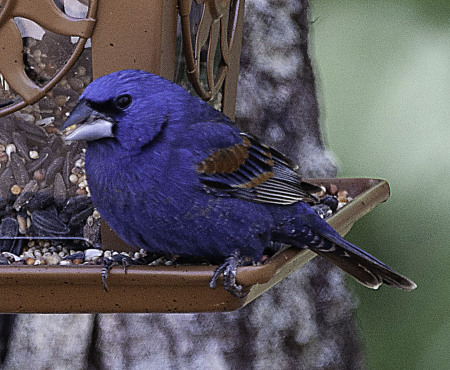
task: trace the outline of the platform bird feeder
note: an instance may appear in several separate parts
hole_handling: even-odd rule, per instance
[[[83,165],[84,158],[83,147],[78,143],[64,143],[59,130],[83,90],[92,79],[122,69],[143,69],[174,81],[234,119],[242,35],[244,0],[138,0],[128,3],[117,0],[0,0],[0,248],[2,252],[0,260],[0,313],[147,312],[198,312],[235,310],[247,304],[315,256],[314,252],[289,248],[270,257],[263,265],[238,268],[237,279],[248,294],[245,298],[235,298],[222,288],[210,289],[208,284],[216,267],[211,265],[129,266],[126,273],[120,266],[111,270],[108,279],[108,292],[104,291],[101,281],[101,266],[84,262],[84,257],[78,257],[77,250],[96,247],[108,250],[133,251],[100,220],[90,201]],[[332,184],[347,191],[353,200],[328,220],[340,234],[345,234],[355,221],[389,196],[389,186],[385,181],[370,179],[316,179],[309,182],[328,187]],[[60,264],[65,250],[73,250],[69,266]],[[25,250],[24,258],[16,257]]]

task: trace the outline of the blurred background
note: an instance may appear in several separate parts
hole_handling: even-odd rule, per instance
[[[340,167],[339,177],[370,177],[387,179],[391,186],[391,198],[356,224],[347,238],[414,280],[419,286],[414,292],[406,292],[382,287],[379,291],[371,291],[351,281],[359,303],[357,314],[366,350],[368,367],[372,369],[450,369],[450,245],[449,241],[450,213],[449,207],[450,163],[450,1],[410,1],[310,0],[311,35],[310,44],[316,72],[322,120],[329,148],[334,152]]]

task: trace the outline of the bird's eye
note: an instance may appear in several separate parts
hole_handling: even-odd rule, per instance
[[[114,99],[114,102],[117,107],[122,110],[125,109],[131,104],[132,100],[131,96],[127,94],[123,95],[121,95]]]

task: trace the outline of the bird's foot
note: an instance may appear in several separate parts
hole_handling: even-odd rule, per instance
[[[118,253],[110,258],[106,256],[103,260],[103,265],[101,273],[101,278],[103,287],[106,292],[108,292],[107,285],[106,281],[110,271],[114,266],[122,265],[126,274],[127,270],[127,267],[134,264],[140,264],[134,262],[130,257],[124,254]]]
[[[223,274],[224,284],[224,288],[236,298],[243,298],[247,296],[248,292],[242,292],[242,286],[236,283],[236,279],[237,267],[242,266],[244,262],[241,257],[239,252],[235,252],[233,255],[225,259],[225,262],[216,269],[210,282],[209,286],[213,289],[217,287],[217,281],[219,277]]]
[[[313,205],[312,207],[321,218],[325,219],[329,217],[335,213],[337,209],[339,203],[336,197],[332,196],[326,196],[321,199],[319,204]]]

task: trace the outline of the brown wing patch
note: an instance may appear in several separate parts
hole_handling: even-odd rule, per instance
[[[309,191],[311,186],[305,186],[300,177],[294,170],[290,161],[274,149],[262,143],[257,138],[241,132],[242,143],[219,149],[204,159],[197,168],[200,179],[209,192],[216,192],[249,201],[282,205],[288,205],[303,200],[314,200]]]
[[[251,181],[237,185],[233,186],[235,187],[244,189],[248,189],[253,188],[263,183],[274,176],[273,172],[264,172],[253,178],[252,179]]]
[[[209,175],[216,173],[231,173],[239,169],[242,164],[244,164],[249,155],[248,149],[251,145],[250,141],[245,137],[242,144],[236,144],[231,147],[223,148],[219,149],[204,159],[199,165],[197,169],[197,173],[202,173]]]

